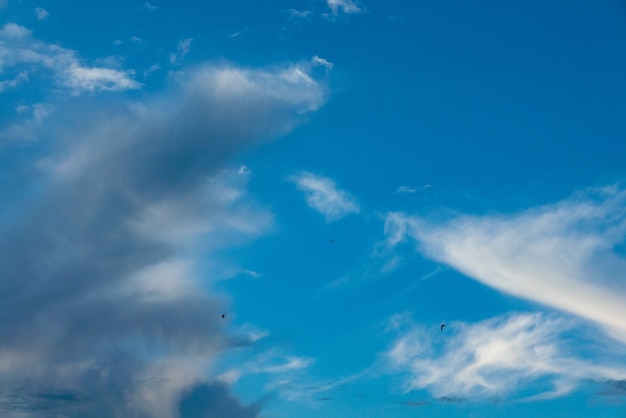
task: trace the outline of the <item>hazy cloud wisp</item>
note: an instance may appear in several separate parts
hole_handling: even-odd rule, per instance
[[[298,190],[304,192],[308,205],[325,216],[327,222],[336,221],[350,214],[356,213],[360,213],[360,208],[356,200],[353,196],[346,192],[337,188],[335,184],[331,179],[313,174],[308,172],[303,172],[290,178],[295,183]]]

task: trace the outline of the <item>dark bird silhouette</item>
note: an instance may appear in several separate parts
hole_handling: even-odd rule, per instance
[[[330,240],[328,241],[332,244],[334,244],[334,240]]]
[[[225,319],[226,313],[225,313],[221,315],[221,318]]]
[[[440,331],[441,333],[443,330],[445,326],[446,328],[446,325],[445,324],[441,324]]]

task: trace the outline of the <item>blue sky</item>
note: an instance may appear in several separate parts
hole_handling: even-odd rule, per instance
[[[11,417],[449,417],[623,417],[626,410],[626,145],[626,11],[622,2],[381,1],[329,0],[250,2],[133,1],[83,2],[0,0],[0,379],[0,415]]]

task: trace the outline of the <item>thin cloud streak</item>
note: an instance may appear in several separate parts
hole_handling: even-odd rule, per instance
[[[326,0],[328,6],[331,10],[334,15],[337,15],[340,11],[347,14],[357,14],[363,12],[363,8],[358,6],[357,3],[352,0]]]

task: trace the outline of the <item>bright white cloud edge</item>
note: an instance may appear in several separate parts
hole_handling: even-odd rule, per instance
[[[547,205],[506,216],[461,216],[445,223],[437,223],[431,220],[398,212],[386,215],[385,229],[388,245],[393,246],[409,237],[417,242],[419,250],[432,259],[450,266],[466,275],[498,290],[574,314],[598,324],[614,338],[626,344],[626,259],[614,249],[623,243],[626,230],[626,192],[615,185],[603,188],[586,190],[558,203]]]
[[[70,90],[72,94],[102,91],[120,91],[140,88],[141,84],[133,79],[134,71],[94,66],[88,66],[84,65],[76,52],[57,45],[46,43],[35,39],[29,29],[15,23],[6,23],[0,30],[0,72],[10,68],[20,69],[24,66],[30,70],[37,67],[50,70],[57,84]]]

